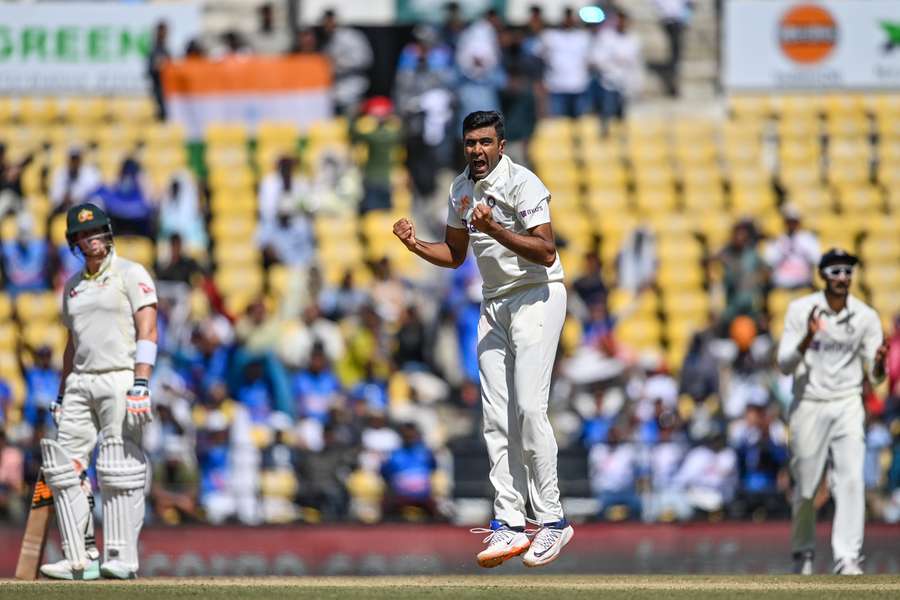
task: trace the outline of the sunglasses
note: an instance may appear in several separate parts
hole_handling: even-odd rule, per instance
[[[822,272],[827,277],[832,278],[842,276],[851,277],[853,271],[853,267],[844,265],[833,265],[824,268]]]

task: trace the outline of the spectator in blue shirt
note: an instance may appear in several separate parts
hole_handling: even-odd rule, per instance
[[[114,184],[101,186],[96,193],[96,197],[105,207],[112,221],[114,231],[118,234],[129,234],[155,238],[155,213],[154,208],[145,193],[143,181],[141,177],[141,165],[133,158],[129,157],[123,161],[118,179]]]
[[[437,467],[434,455],[423,441],[417,426],[413,423],[404,423],[398,428],[404,444],[391,453],[381,468],[381,474],[387,485],[384,513],[386,517],[398,516],[410,508],[422,510],[432,517],[436,516],[437,511],[432,492],[431,478]]]
[[[328,414],[330,409],[335,403],[341,391],[341,385],[331,368],[328,358],[321,344],[317,343],[313,347],[307,368],[297,373],[293,378],[292,386],[297,409],[296,414],[302,418],[313,418],[324,424],[328,421]]]
[[[17,220],[18,229],[16,239],[4,241],[2,245],[3,253],[2,265],[6,291],[12,296],[22,292],[44,290],[48,288],[47,274],[46,267],[48,263],[48,245],[46,240],[37,238],[34,233],[33,219],[29,213],[22,211]]]
[[[59,388],[60,373],[52,364],[52,350],[47,346],[41,346],[33,352],[34,361],[32,366],[24,369],[25,380],[27,389],[23,415],[26,421],[32,426],[36,425],[39,415],[45,415],[49,418],[50,405],[56,400]]]

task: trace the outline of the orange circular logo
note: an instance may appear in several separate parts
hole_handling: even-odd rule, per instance
[[[827,57],[836,45],[838,34],[836,22],[830,13],[824,8],[817,5],[803,4],[792,7],[784,14],[779,24],[779,30],[778,34],[780,47],[786,56],[795,62],[807,64],[816,63]]]

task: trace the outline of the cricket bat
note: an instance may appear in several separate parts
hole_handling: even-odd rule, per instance
[[[37,579],[46,542],[50,522],[53,515],[53,499],[52,494],[41,473],[35,485],[30,511],[21,545],[20,552],[14,578],[22,580],[33,580]]]

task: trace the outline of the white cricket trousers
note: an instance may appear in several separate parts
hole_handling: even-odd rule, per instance
[[[529,500],[535,519],[544,524],[563,519],[557,475],[557,445],[547,414],[551,377],[559,339],[566,313],[566,290],[562,281],[517,288],[503,296],[483,301],[478,328],[478,351],[485,438],[490,462],[490,479],[495,489],[494,518],[512,527],[524,527]]]
[[[80,461],[83,468],[87,467],[97,441],[98,433],[102,432],[105,438],[120,437],[131,440],[140,446],[141,440],[140,430],[134,431],[125,425],[126,395],[135,380],[133,370],[118,370],[99,373],[81,373],[73,372],[67,377],[62,405],[62,412],[56,441],[74,458]]]
[[[814,551],[815,547],[815,511],[813,500],[829,456],[833,464],[829,483],[835,506],[835,512],[832,533],[832,545],[834,561],[859,558],[864,536],[865,507],[864,470],[865,435],[864,430],[864,409],[859,396],[835,401],[802,401],[796,402],[789,419],[791,455],[790,465],[795,487],[793,503],[792,552]]]

